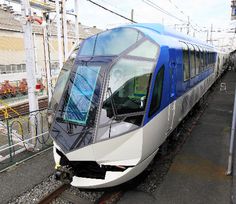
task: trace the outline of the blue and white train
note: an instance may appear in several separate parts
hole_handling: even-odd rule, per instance
[[[225,56],[218,53],[213,46],[176,32],[157,24],[133,24],[108,30],[88,38],[80,46],[69,58],[61,70],[49,108],[48,116],[50,127],[50,134],[54,141],[54,155],[58,179],[68,179],[72,185],[82,188],[99,188],[115,186],[130,180],[142,172],[154,158],[160,146],[221,74]]]

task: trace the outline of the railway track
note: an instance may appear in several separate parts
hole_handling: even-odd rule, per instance
[[[63,184],[57,188],[53,191],[40,200],[38,204],[49,204],[53,202],[54,200],[59,198],[65,201],[75,204],[91,204],[93,203],[87,200],[83,199],[80,197],[66,190],[69,189],[69,185],[65,184]]]
[[[5,107],[4,106],[0,107],[0,120],[4,119],[4,113],[6,110],[7,109],[7,112],[10,118],[12,117],[16,117],[18,116],[17,112],[18,113],[21,115],[25,115],[29,114],[29,103],[26,101],[21,103],[15,104],[7,108]],[[43,109],[47,107],[48,105],[48,101],[47,97],[43,97],[39,99],[39,109]]]

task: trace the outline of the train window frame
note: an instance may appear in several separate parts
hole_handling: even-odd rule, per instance
[[[154,60],[156,59],[159,52],[160,52],[160,48],[159,45],[158,45],[150,40],[145,38],[130,51],[125,55],[128,57],[135,57],[145,59],[150,59]],[[149,55],[143,56],[146,54],[150,54],[148,53],[142,53],[142,49],[145,44],[149,44],[148,48],[149,50],[152,45],[152,52],[155,54],[152,56],[147,56]],[[141,48],[141,53],[140,51]],[[157,50],[154,50],[155,49]]]
[[[208,71],[209,67],[209,52],[210,51],[206,50],[206,68]]]
[[[119,27],[117,28],[109,29],[92,36],[84,40],[80,47],[78,55],[81,57],[91,56],[95,57],[104,56],[117,56],[121,55],[124,51],[128,49],[134,45],[139,41],[142,41],[145,37],[143,33],[137,29],[136,28],[126,27]],[[130,44],[124,49],[118,53],[114,54],[109,53],[97,54],[95,53],[98,52],[99,45],[97,48],[97,44],[99,43],[99,39],[102,35],[106,35],[106,33],[117,30],[119,29],[135,31],[137,33],[136,40],[136,41],[131,44]],[[95,40],[93,44],[93,49],[91,53],[87,54],[83,54],[83,50],[86,42],[88,42],[88,40],[92,40],[92,38],[95,38]],[[125,40],[121,40],[122,42]]]
[[[204,70],[204,60],[203,56],[204,56],[203,48],[202,47],[198,47],[200,48],[200,72],[201,74]]]
[[[195,50],[195,46],[194,48],[193,44],[189,44],[189,48],[190,48],[189,50],[190,54],[189,52],[190,56],[189,58],[190,68],[190,79],[194,78],[196,75],[196,63]],[[193,73],[192,71],[193,69]]]
[[[182,44],[182,63],[183,67],[182,65],[183,69],[183,81],[185,82],[189,80],[190,80],[190,52],[188,44],[182,41],[180,41]],[[185,56],[184,56],[187,52],[187,60],[185,59]],[[184,74],[187,72],[185,71],[188,70],[188,75]],[[186,69],[186,65],[188,65],[187,69]],[[187,63],[185,62],[187,61]]]
[[[201,61],[200,63],[201,57],[200,48],[196,45],[194,45],[195,49],[195,53],[196,67],[196,76],[198,76],[201,72],[200,73],[201,67]]]
[[[163,87],[165,75],[165,65],[162,65],[159,70],[155,77],[155,79],[152,91],[150,104],[149,106],[148,117],[150,118],[157,113],[161,106],[163,90]],[[161,84],[160,95],[156,97],[159,97],[157,101],[157,106],[156,104],[153,108],[152,106],[152,103],[156,102],[153,100],[157,98],[155,97],[154,96],[154,92],[157,85],[158,87],[159,82],[161,82]],[[159,75],[161,78],[161,80],[158,80]]]

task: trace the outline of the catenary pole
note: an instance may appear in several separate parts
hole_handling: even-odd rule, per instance
[[[57,33],[58,49],[58,58],[59,66],[60,70],[62,68],[64,59],[63,58],[63,52],[61,40],[62,32],[61,33],[61,28],[60,7],[59,0],[56,0],[56,12],[57,18],[56,16],[57,29]]]
[[[62,0],[62,23],[63,27],[62,25],[63,29],[63,39],[64,55],[64,62],[67,58],[68,56],[68,45],[67,30],[67,22],[66,7],[66,0]]]
[[[32,112],[38,110],[38,100],[35,91],[36,82],[35,69],[35,54],[33,44],[32,27],[31,22],[28,17],[31,17],[31,10],[29,2],[29,0],[21,0],[21,12],[24,20],[22,22],[24,41],[25,52],[26,66],[27,79],[28,87],[28,93],[29,107],[29,111]],[[35,117],[31,117],[31,136],[34,136],[34,129],[35,121]]]
[[[74,0],[75,10],[75,33],[76,41],[79,45],[79,20],[78,19],[79,13],[78,9],[79,7],[78,3],[79,5],[79,0]]]

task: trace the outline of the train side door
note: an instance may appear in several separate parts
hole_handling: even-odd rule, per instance
[[[168,134],[172,131],[174,123],[175,112],[176,100],[175,102],[176,92],[176,69],[177,65],[176,56],[176,50],[174,49],[169,49],[169,98],[168,115],[168,127],[167,134]]]

